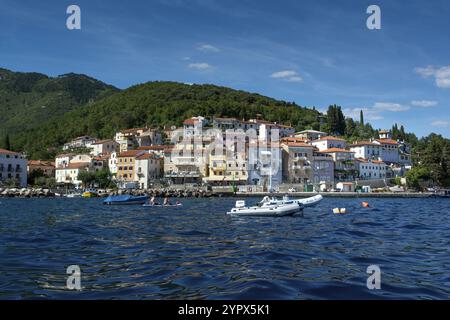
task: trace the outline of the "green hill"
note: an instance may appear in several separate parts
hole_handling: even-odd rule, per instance
[[[0,136],[7,133],[12,134],[25,130],[37,127],[49,119],[63,115],[86,103],[95,101],[118,91],[116,88],[84,75],[68,74],[52,78],[43,74],[35,73],[26,73],[14,72],[0,68]]]
[[[52,157],[56,149],[72,138],[81,135],[86,134],[101,138],[112,137],[117,130],[141,126],[160,127],[167,125],[181,125],[184,119],[194,116],[225,116],[249,119],[261,114],[265,119],[282,123],[290,123],[298,129],[302,129],[308,127],[319,128],[319,121],[320,113],[314,110],[301,107],[295,104],[277,100],[260,95],[212,85],[190,85],[171,82],[152,82],[144,84],[137,85],[104,98],[96,102],[79,107],[61,116],[56,116],[39,126],[14,134],[11,138],[14,149],[27,151],[29,158],[45,158]]]

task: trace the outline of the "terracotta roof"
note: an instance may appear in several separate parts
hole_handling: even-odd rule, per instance
[[[281,142],[288,142],[305,143],[307,140],[306,139],[294,137],[285,137],[281,139]]]
[[[284,144],[288,146],[289,147],[302,147],[315,148],[311,145],[303,142],[293,142],[290,141],[286,142],[281,142]]]
[[[153,146],[141,146],[136,149],[139,150],[164,150],[170,147],[174,147],[173,146],[165,145],[155,145]]]
[[[145,152],[141,150],[128,150],[130,151],[126,151],[121,153],[117,156],[118,158],[129,157],[135,157],[139,154]]]
[[[0,154],[16,155],[20,155],[19,153],[4,149],[0,149]]]
[[[29,160],[28,162],[28,166],[50,166],[54,167],[55,166],[55,162],[43,160]]]
[[[399,145],[400,144],[396,141],[391,139],[378,139],[374,140],[376,141],[383,144],[395,145]]]
[[[320,152],[325,153],[339,153],[337,152],[346,153],[355,153],[349,150],[337,148],[331,148],[329,149],[323,150]]]
[[[313,141],[313,142],[316,141],[334,140],[335,141],[345,141],[343,142],[347,141],[344,139],[332,136],[325,136]]]
[[[90,163],[88,162],[81,162],[79,163],[69,163],[67,167],[63,168],[57,168],[57,170],[72,169],[80,169],[89,167]]]
[[[157,156],[154,154],[148,153],[146,153],[141,155],[135,158],[138,160],[155,159],[162,159],[161,157]]]
[[[358,159],[354,159],[360,162],[367,163],[372,162],[370,163],[379,164],[386,164],[382,161],[378,160],[371,160],[360,158],[356,158]]]
[[[194,125],[200,120],[194,119],[187,119],[182,123],[185,125]]]

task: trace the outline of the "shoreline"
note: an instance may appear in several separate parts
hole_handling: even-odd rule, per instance
[[[450,195],[446,195],[430,193],[414,192],[375,192],[369,193],[347,192],[277,192],[273,193],[261,192],[245,192],[219,191],[207,191],[199,189],[187,189],[183,190],[177,189],[153,189],[151,190],[130,190],[126,192],[108,191],[100,194],[97,198],[103,198],[111,195],[128,194],[136,196],[153,196],[157,198],[167,197],[172,198],[218,198],[222,197],[233,198],[242,198],[271,196],[280,197],[287,195],[291,198],[308,198],[319,194],[326,198],[450,198]],[[0,198],[66,198],[66,194],[61,194],[57,191],[46,189],[3,189],[0,193]]]

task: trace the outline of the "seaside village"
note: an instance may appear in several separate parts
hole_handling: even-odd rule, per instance
[[[109,139],[98,139],[88,136],[77,137],[66,143],[54,161],[28,160],[24,154],[0,149],[0,184],[12,179],[22,188],[27,187],[27,175],[40,168],[46,177],[53,177],[58,185],[76,189],[87,188],[79,178],[82,171],[95,172],[108,168],[118,189],[148,189],[162,185],[170,187],[190,186],[195,187],[206,186],[244,192],[290,191],[307,192],[341,191],[346,192],[363,191],[368,192],[372,189],[385,187],[388,180],[397,177],[402,177],[411,167],[410,147],[406,143],[392,139],[389,131],[380,131],[378,137],[349,144],[343,139],[324,132],[309,130],[297,132],[291,126],[255,119],[245,121],[234,118],[215,118],[209,119],[200,116],[185,120],[182,128],[159,129],[139,128],[122,130]]]

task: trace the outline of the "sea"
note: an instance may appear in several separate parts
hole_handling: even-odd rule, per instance
[[[434,198],[415,199],[403,198],[326,198],[315,207],[305,209],[303,213],[290,217],[233,217],[226,214],[238,198],[181,199],[182,207],[105,206],[100,199],[34,199],[0,198],[0,299],[211,299],[273,299],[278,300],[335,299],[450,299],[450,199]],[[347,215],[333,214],[333,208],[346,208]],[[257,203],[260,198],[245,198],[248,204]],[[363,208],[361,201],[369,202],[370,208]]]

